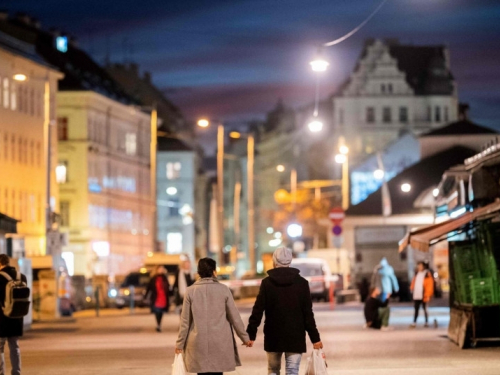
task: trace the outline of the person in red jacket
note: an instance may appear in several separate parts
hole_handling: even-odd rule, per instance
[[[151,307],[151,312],[155,315],[157,326],[156,331],[161,333],[161,325],[163,314],[168,313],[170,305],[169,297],[171,293],[166,270],[164,266],[159,266],[156,268],[155,275],[151,279],[149,283],[145,295],[145,299],[149,298]]]
[[[411,285],[411,289],[413,297],[415,311],[414,316],[414,322],[410,326],[410,328],[415,328],[416,324],[419,314],[420,307],[422,306],[424,311],[425,317],[425,327],[429,327],[428,320],[428,312],[427,307],[429,302],[431,298],[434,294],[434,280],[432,275],[427,264],[423,262],[419,262],[417,266],[417,271],[412,281]]]

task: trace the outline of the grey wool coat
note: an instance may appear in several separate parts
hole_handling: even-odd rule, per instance
[[[249,338],[242,321],[229,288],[219,282],[214,278],[203,278],[187,289],[182,310],[180,328],[176,348],[183,350],[183,356],[187,372],[194,373],[229,372],[235,371],[236,366],[241,366],[237,346],[233,332],[234,331],[243,343],[248,342]]]

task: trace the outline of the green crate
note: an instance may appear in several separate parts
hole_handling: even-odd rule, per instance
[[[472,302],[474,305],[479,306],[498,304],[498,287],[497,283],[494,283],[492,278],[484,278],[480,279],[474,279],[470,281],[470,286]]]

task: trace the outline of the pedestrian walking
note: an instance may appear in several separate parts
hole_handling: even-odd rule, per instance
[[[6,343],[8,344],[11,364],[12,368],[11,375],[21,375],[21,354],[18,340],[23,334],[23,318],[12,318],[8,316],[7,308],[7,304],[12,305],[12,295],[8,296],[9,290],[8,284],[13,280],[24,284],[25,288],[27,289],[26,285],[27,281],[26,277],[18,272],[15,268],[10,266],[10,260],[8,256],[4,254],[0,254],[0,299],[1,303],[0,314],[0,374],[6,374],[5,356],[4,353]],[[29,300],[29,290],[26,298]],[[27,307],[29,308],[29,301]],[[8,309],[13,311],[13,309]]]
[[[178,273],[176,274],[176,278],[174,284],[174,288],[175,304],[179,309],[179,313],[181,313],[184,298],[187,292],[187,288],[194,284],[194,278],[191,273],[191,263],[188,259],[183,261],[180,268]]]
[[[382,302],[385,302],[389,295],[399,292],[399,285],[393,268],[388,262],[385,256],[375,268],[373,272],[371,286],[379,289],[381,293],[379,297]]]
[[[366,322],[366,328],[377,329],[384,331],[391,330],[389,326],[390,311],[390,307],[388,306],[390,294],[384,303],[379,298],[381,291],[377,288],[373,286],[370,290],[370,294],[365,303],[364,309],[364,313]]]
[[[198,264],[198,273],[201,278],[186,290],[181,316],[180,328],[175,350],[176,354],[183,353],[186,371],[190,373],[221,375],[225,372],[233,372],[237,366],[241,365],[233,330],[245,346],[250,346],[250,341],[229,288],[217,281],[216,263],[212,258],[202,258]]]
[[[306,352],[306,342],[305,333],[307,332],[315,350],[323,348],[319,333],[316,326],[308,281],[299,275],[299,270],[290,267],[292,259],[292,251],[284,246],[274,251],[273,258],[274,269],[268,271],[268,277],[263,280],[255,303],[252,312],[247,329],[252,345],[256,339],[257,331],[265,311],[266,318],[264,326],[264,349],[267,353],[268,361],[268,374],[280,375],[282,355],[285,354],[286,370],[286,375],[298,375],[302,354]]]
[[[415,328],[419,313],[420,307],[422,306],[425,316],[425,327],[429,327],[428,320],[429,320],[427,307],[430,300],[434,293],[434,280],[427,264],[423,262],[419,262],[417,266],[417,270],[411,284],[411,289],[413,297],[415,311],[414,314],[414,320],[410,327],[411,328]]]
[[[169,297],[171,293],[166,270],[164,266],[158,266],[155,271],[155,273],[148,284],[145,295],[145,299],[149,299],[151,311],[155,316],[157,325],[156,330],[158,333],[162,330],[161,326],[163,314],[169,312],[170,304]]]

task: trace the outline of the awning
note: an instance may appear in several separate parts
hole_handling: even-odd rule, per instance
[[[460,228],[472,221],[480,219],[500,211],[500,200],[498,200],[493,203],[470,212],[468,212],[459,217],[445,221],[444,222],[423,227],[412,230],[406,234],[404,238],[399,243],[399,252],[405,250],[408,245],[415,249],[424,252],[429,252],[429,247],[442,238],[443,236]]]

